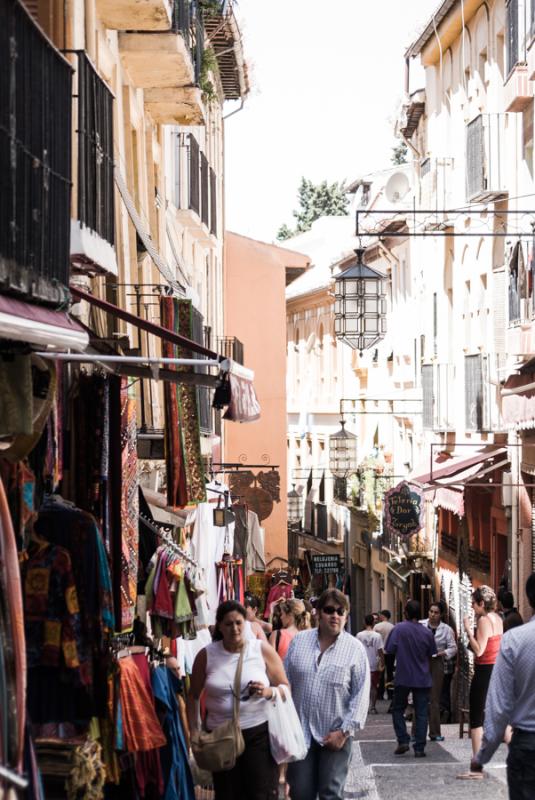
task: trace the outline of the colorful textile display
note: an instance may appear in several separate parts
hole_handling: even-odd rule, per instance
[[[125,377],[121,385],[121,443],[122,481],[121,504],[122,535],[121,576],[121,606],[120,611],[121,631],[129,630],[133,627],[137,595],[137,580],[139,537],[138,526],[139,507],[137,469],[137,432],[135,399],[128,397],[127,381]]]
[[[204,468],[201,456],[197,390],[195,386],[168,383],[165,387],[166,453],[168,503],[172,506],[179,507],[191,503],[203,502],[205,498]],[[163,326],[190,339],[193,339],[193,320],[194,310],[190,301],[169,297],[161,297],[161,317]],[[164,342],[163,346],[164,356],[174,358],[189,358],[193,355],[189,350]]]
[[[126,749],[131,752],[152,750],[166,744],[166,739],[163,733],[154,708],[153,700],[134,661],[132,656],[127,656],[119,660],[120,678],[120,691],[122,720]]]

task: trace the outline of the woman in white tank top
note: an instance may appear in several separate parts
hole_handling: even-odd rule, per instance
[[[213,642],[200,651],[194,662],[188,699],[188,716],[192,732],[198,730],[200,725],[199,704],[200,696],[204,692],[206,715],[204,725],[210,731],[233,717],[234,682],[240,654],[244,648],[240,693],[240,724],[245,742],[245,750],[231,771],[214,773],[215,800],[272,800],[277,797],[279,770],[270,753],[267,723],[267,701],[271,698],[276,686],[288,683],[281,660],[276,652],[266,641],[245,638],[246,611],[240,604],[234,601],[227,601],[219,606],[216,616],[216,628]]]

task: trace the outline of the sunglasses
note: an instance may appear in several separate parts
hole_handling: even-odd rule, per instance
[[[344,609],[345,608],[332,606],[328,605],[330,606],[326,606],[322,609],[325,614],[330,615],[335,614],[335,613],[340,617],[344,616],[346,614],[346,610]]]

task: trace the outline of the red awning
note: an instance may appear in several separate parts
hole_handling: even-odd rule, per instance
[[[208,357],[212,359],[219,359],[223,360],[223,357],[199,344],[162,326],[143,319],[109,302],[96,297],[75,287],[71,286],[70,291],[73,296],[79,300],[84,300],[112,315],[160,338],[179,346]]]
[[[415,469],[409,477],[409,482],[427,485],[431,488],[442,485],[462,484],[480,472],[482,466],[486,461],[491,462],[498,457],[507,455],[507,448],[490,445],[489,446],[460,448],[460,452],[448,453],[438,450],[433,451],[433,459]]]
[[[87,346],[89,338],[83,327],[65,312],[55,310],[8,296],[0,294],[0,337],[13,340],[26,342],[43,347],[50,346],[65,349],[84,350]]]
[[[502,416],[506,425],[514,428],[526,430],[535,428],[535,373],[513,375],[508,378],[502,391]]]

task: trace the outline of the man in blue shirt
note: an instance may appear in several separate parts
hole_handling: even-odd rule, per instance
[[[317,604],[319,628],[300,632],[292,640],[284,663],[296,709],[301,722],[308,749],[307,757],[302,761],[289,764],[287,773],[291,800],[339,800],[342,796],[350,759],[352,738],[356,732],[364,727],[368,709],[370,688],[370,671],[365,648],[359,641],[344,630],[347,620],[348,600],[338,589],[327,589],[320,597]]]
[[[396,656],[396,664],[393,706],[392,711],[394,728],[398,742],[395,754],[402,755],[410,749],[410,740],[404,716],[409,696],[412,692],[415,716],[415,736],[414,751],[415,757],[424,757],[426,741],[428,717],[428,706],[432,679],[430,665],[430,660],[437,652],[434,636],[427,628],[419,624],[420,612],[420,603],[410,600],[405,607],[406,621],[397,624],[391,632],[386,645],[386,652]]]

